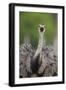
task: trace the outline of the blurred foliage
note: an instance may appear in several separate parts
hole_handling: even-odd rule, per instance
[[[37,47],[39,36],[37,29],[38,25],[41,24],[45,24],[46,26],[46,31],[44,35],[45,39],[47,44],[52,44],[53,41],[56,36],[57,32],[57,14],[49,13],[44,13],[30,12],[20,12],[19,17],[19,23],[20,27],[19,25],[20,31],[19,35],[20,33],[20,43],[21,45],[24,41],[24,38],[27,36],[29,36],[30,40],[30,43],[35,47]]]

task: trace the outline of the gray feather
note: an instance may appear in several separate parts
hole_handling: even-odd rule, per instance
[[[33,48],[32,48],[31,44],[25,44],[25,43],[21,45],[20,48],[19,53],[20,57],[19,55],[20,59],[19,58],[20,62],[19,60],[20,64],[19,66],[20,70],[20,74],[19,72],[21,78],[22,77],[30,77],[35,76],[35,77],[39,76],[37,77],[42,76],[56,76],[57,74],[57,65],[58,67],[57,63],[58,65],[57,59],[58,59],[56,54],[55,53],[53,48],[51,47],[44,46],[41,53],[42,61],[39,57],[39,54],[34,60],[33,57],[34,55],[36,50]]]

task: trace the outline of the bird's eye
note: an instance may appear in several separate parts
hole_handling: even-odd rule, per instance
[[[42,27],[40,27],[40,31],[43,32],[44,28]]]

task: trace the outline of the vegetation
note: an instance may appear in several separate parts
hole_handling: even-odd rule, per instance
[[[37,47],[39,36],[37,30],[38,24],[45,24],[46,26],[46,31],[44,36],[47,44],[48,44],[48,45],[53,43],[55,36],[56,38],[57,30],[57,14],[49,13],[44,13],[30,12],[20,12],[19,16],[19,20],[20,24],[19,22],[20,28],[19,26],[20,30],[20,33],[19,31],[20,37],[20,43],[21,45],[24,41],[24,38],[27,36],[29,36],[30,40],[30,44],[31,43],[33,47]]]

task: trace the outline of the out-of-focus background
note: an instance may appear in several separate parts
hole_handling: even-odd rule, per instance
[[[48,45],[53,43],[54,40],[57,35],[57,14],[53,13],[47,13],[33,12],[20,12],[19,17],[20,15],[19,19],[20,17],[20,24],[19,22],[20,28],[20,34],[19,32],[20,36],[20,44],[22,44],[23,43],[25,38],[29,37],[30,41],[30,43],[31,43],[33,47],[37,47],[39,36],[37,28],[39,24],[45,24],[46,26],[45,27],[46,31],[44,35],[44,38],[46,42],[47,45],[48,43]]]

